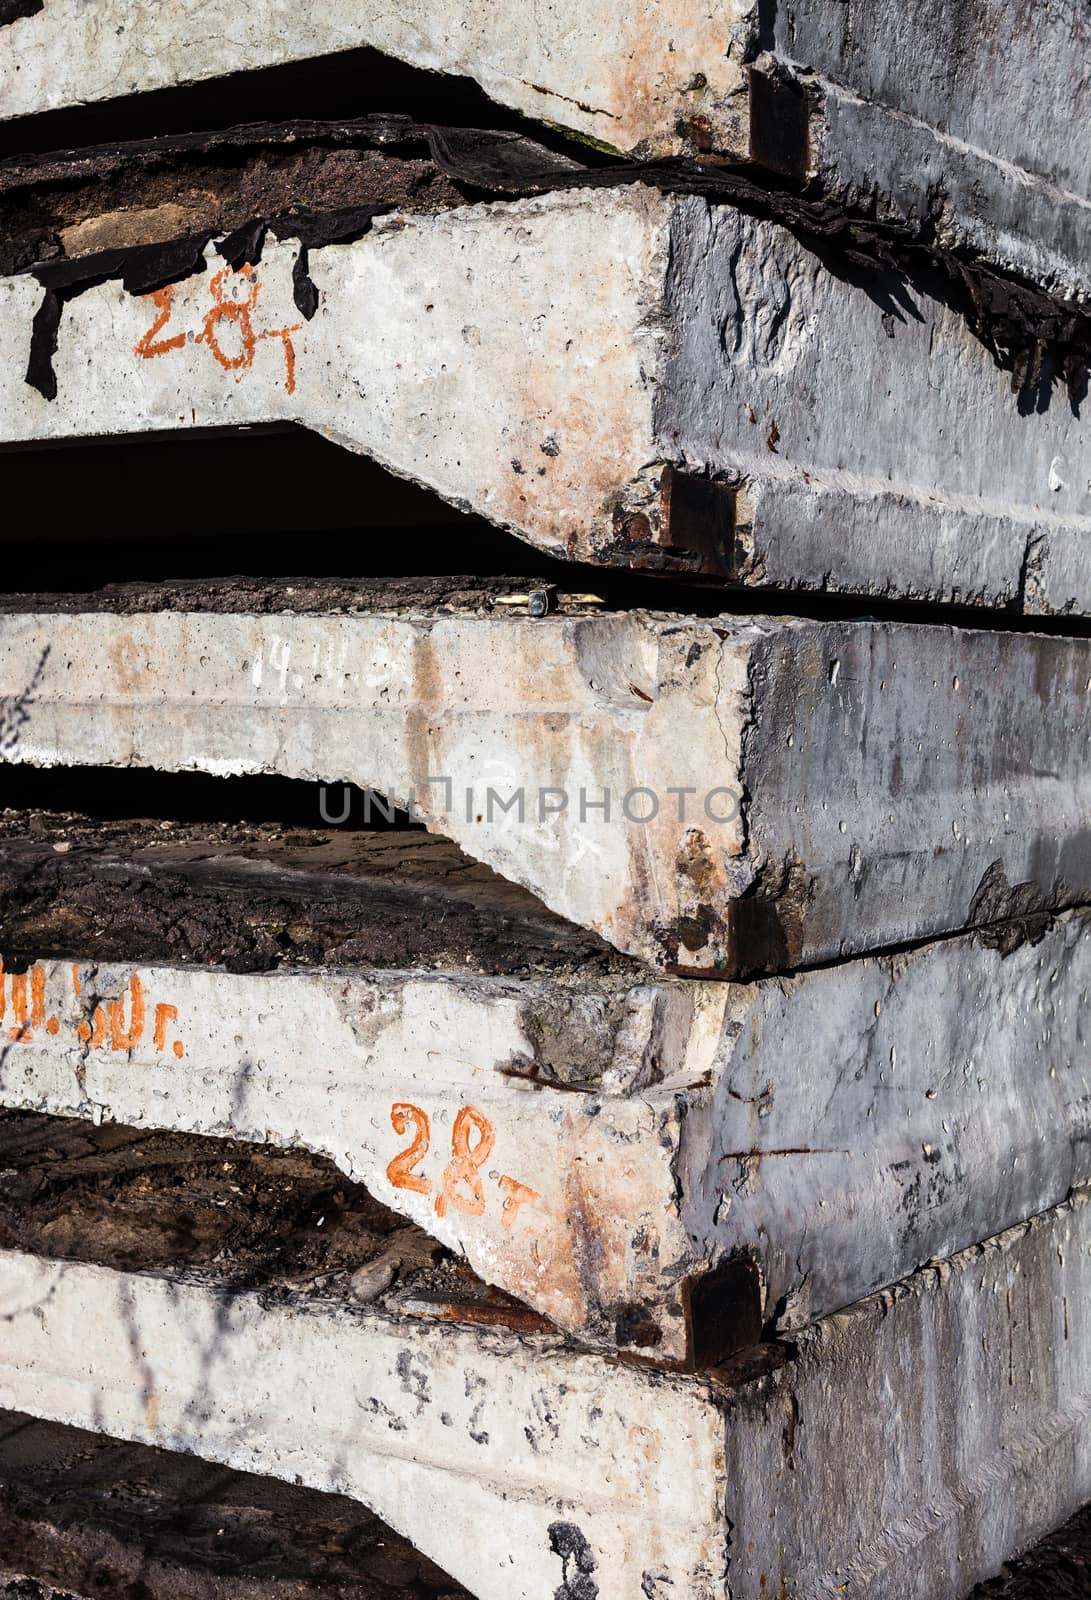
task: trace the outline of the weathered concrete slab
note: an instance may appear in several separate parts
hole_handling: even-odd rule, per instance
[[[713,1380],[667,1377],[573,1353],[556,1340],[418,1321],[301,1293],[272,1298],[188,1271],[146,1273],[0,1250],[0,1402],[37,1416],[359,1498],[483,1600],[542,1600],[578,1577],[595,1600],[629,1600],[638,1593],[759,1600],[775,1581],[787,1592],[821,1595],[855,1582],[878,1600],[951,1600],[1074,1509],[1091,1489],[1087,1311],[1091,1302],[1088,1194],[803,1331],[793,1349],[765,1345]]]
[[[263,979],[189,968],[142,967],[137,971],[66,962],[35,965],[28,980],[49,1013],[7,1053],[0,1074],[4,1103],[138,1126],[236,1136],[328,1154],[348,1176],[461,1254],[481,1275],[591,1342],[672,1362],[691,1361],[690,1282],[704,1267],[688,1238],[675,1177],[687,1087],[708,1076],[723,1000],[692,985],[542,984],[374,973],[293,973]],[[758,1324],[756,1291],[737,1309],[752,1338]],[[630,1097],[619,1090],[663,1070],[669,1080]],[[19,999],[7,978],[8,1012]]]
[[[81,1600],[114,1600],[132,1584],[146,1600],[222,1600],[227,1587],[236,1600],[470,1600],[463,1590],[357,1502],[256,1475],[232,1472],[191,1457],[114,1441],[96,1433],[41,1423],[19,1412],[0,1413],[0,1593],[8,1600],[38,1600],[39,1589],[18,1587],[17,1578],[28,1578]]]
[[[366,46],[428,69],[473,77],[499,102],[622,152],[648,156],[712,152],[812,183],[819,193],[983,252],[999,264],[1086,294],[1091,177],[1081,129],[1089,113],[1086,62],[1091,33],[1082,0],[1063,0],[1028,11],[1009,0],[989,0],[969,18],[952,0],[935,0],[912,14],[845,0],[802,0],[768,11],[739,1],[715,11],[681,0],[638,16],[619,3],[593,11],[567,0],[540,16],[515,6],[487,17],[465,0],[441,8],[287,4],[274,0],[242,8],[232,0],[132,8],[117,0],[50,0],[6,27],[0,116],[13,117]]]
[[[682,87],[699,73],[710,76],[716,98],[737,93],[745,80],[734,14],[715,20],[690,2],[663,19],[634,18],[618,6],[593,20],[572,0],[545,18],[535,19],[513,6],[502,16],[485,14],[464,0],[448,7],[402,6],[397,12],[343,2],[292,7],[281,0],[263,0],[260,6],[240,9],[234,0],[219,0],[211,12],[185,0],[165,12],[149,4],[134,12],[112,0],[99,0],[89,13],[75,0],[50,0],[47,7],[4,28],[5,63],[0,116],[14,117],[367,46],[420,67],[474,78],[498,101],[534,117],[579,131],[620,151],[651,140],[662,150],[680,147],[673,126],[679,116],[699,108],[705,95]]]
[[[695,197],[675,198],[633,187],[379,218],[358,242],[307,251],[307,293],[300,292],[299,245],[267,242],[260,266],[232,269],[209,247],[206,269],[148,295],[131,294],[115,279],[45,289],[27,273],[0,281],[0,443],[213,427],[299,422],[491,519],[551,553],[606,563],[717,575],[736,584],[951,600],[1046,613],[1091,610],[1091,487],[1082,468],[1084,425],[1047,377],[1020,396],[962,314],[878,269],[839,276],[780,226]],[[124,261],[102,258],[101,271],[126,272]]]
[[[1003,0],[985,0],[970,12],[954,0],[929,0],[911,10],[852,0],[787,0],[777,7],[764,48],[770,52],[769,71],[782,67],[810,101],[806,171],[825,193],[891,217],[906,216],[925,233],[933,226],[941,239],[964,241],[999,263],[1043,282],[1074,286],[1086,296],[1088,227],[1091,223],[1091,155],[1059,106],[1086,115],[1091,20],[1079,0],[1060,0],[1030,9]]]
[[[180,965],[154,913],[161,901],[169,928],[206,920],[205,898],[187,894],[177,855],[197,857],[223,922],[288,929],[304,958],[312,942],[305,904],[270,901],[276,846],[245,875],[193,841],[142,850],[129,866],[108,847],[92,858],[78,842],[58,856],[48,842],[0,846],[0,944],[9,960],[0,995],[9,1040],[0,1063],[0,1105],[135,1127],[227,1136],[316,1151],[466,1259],[477,1273],[592,1345],[686,1366],[715,1362],[771,1319],[790,1329],[1057,1202],[1091,1174],[1091,1073],[1081,1044],[1091,1022],[1091,945],[1086,914],[1064,915],[1048,932],[1042,919],[884,959],[848,962],[794,979],[733,986],[600,973],[591,961],[532,978],[361,968],[296,967],[261,973],[201,967],[202,946]],[[389,901],[348,901],[362,951]],[[10,957],[35,936],[68,959],[42,959],[18,974]],[[342,868],[311,889],[342,905],[354,877]],[[431,893],[430,918],[458,926],[456,902]],[[510,972],[519,970],[518,927],[512,924]],[[107,898],[89,892],[88,858]],[[139,902],[142,916],[119,915],[116,903]]]
[[[1091,842],[1088,837],[1091,641],[883,623],[667,617],[646,613],[516,619],[433,615],[316,616],[158,613],[134,616],[55,613],[0,616],[0,693],[6,700],[3,758],[40,766],[148,767],[219,774],[267,772],[334,783],[351,780],[413,810],[428,827],[538,895],[555,911],[657,966],[693,975],[730,976],[796,967],[1090,898]]]

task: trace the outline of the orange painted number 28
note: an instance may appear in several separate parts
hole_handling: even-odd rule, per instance
[[[492,1124],[478,1108],[467,1105],[459,1109],[453,1126],[451,1158],[443,1173],[441,1188],[435,1199],[435,1213],[442,1218],[451,1206],[467,1215],[482,1216],[486,1209],[486,1194],[481,1170],[494,1149],[496,1137]],[[396,1133],[403,1137],[413,1130],[413,1142],[391,1160],[386,1170],[387,1179],[393,1187],[423,1194],[432,1193],[432,1184],[416,1171],[430,1148],[430,1118],[421,1108],[408,1103],[395,1103],[391,1109],[391,1123]],[[497,1180],[503,1197],[501,1223],[506,1232],[513,1228],[521,1207],[539,1199],[537,1192],[505,1175]]]
[[[257,332],[253,318],[262,286],[254,269],[245,263],[237,272],[227,266],[212,277],[209,287],[212,303],[194,343],[205,347],[224,371],[234,373],[237,381],[252,367],[258,342],[264,340],[282,340],[286,364],[285,387],[287,394],[294,393],[296,358],[292,335],[302,330],[302,323]],[[161,337],[172,318],[174,287],[166,286],[148,295],[157,313],[151,325],[133,348],[133,353],[146,360],[163,356],[186,345],[186,333],[179,332],[169,337]],[[226,347],[222,340],[230,327],[234,330],[236,349]],[[228,292],[232,282],[246,289],[239,299],[229,297]]]

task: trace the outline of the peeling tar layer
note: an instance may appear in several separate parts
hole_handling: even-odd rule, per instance
[[[119,277],[128,293],[142,296],[205,269],[204,251],[217,230],[208,229],[164,243],[111,250],[87,256],[53,261],[30,269],[46,292],[34,319],[26,381],[50,400],[56,398],[57,382],[53,364],[64,301],[92,286]],[[258,263],[267,232],[300,240],[300,252],[292,273],[296,306],[309,321],[317,309],[317,292],[305,269],[307,248],[360,238],[383,208],[369,206],[322,214],[303,212],[293,216],[256,219],[230,233],[217,247],[220,255],[232,268]]]
[[[623,162],[591,168],[516,133],[468,128],[443,128],[390,114],[337,122],[302,121],[251,124],[225,130],[12,159],[0,164],[0,198],[33,190],[36,204],[51,185],[99,182],[139,170],[151,176],[166,166],[213,160],[237,163],[290,149],[375,150],[404,161],[423,156],[450,185],[440,204],[491,197],[520,198],[553,190],[644,183],[672,194],[695,194],[785,226],[836,275],[865,289],[887,315],[889,328],[916,316],[913,293],[928,295],[960,313],[1000,367],[1010,372],[1022,412],[1047,409],[1055,385],[1065,384],[1074,411],[1086,395],[1091,364],[1091,315],[1025,280],[992,267],[968,250],[955,250],[938,243],[934,222],[888,223],[803,187],[759,182],[754,169],[732,168],[704,161]],[[353,216],[353,208],[295,207],[270,175],[271,212],[247,219],[248,235],[236,223],[233,250],[257,239],[264,226],[301,241],[301,249],[360,236],[377,213],[404,204],[405,194],[372,199]],[[142,246],[132,268],[101,260],[85,279],[69,279],[51,292],[64,295],[111,276],[145,286],[132,292],[148,292],[192,271],[198,233],[187,235],[190,263],[142,257]],[[46,218],[15,239],[9,226],[7,253],[0,251],[0,271],[32,270],[49,289],[41,267],[62,248]],[[60,311],[53,306],[43,319],[31,381],[49,387],[46,356]],[[302,254],[297,277],[297,303],[306,315],[313,299]],[[209,227],[200,247],[223,228]]]

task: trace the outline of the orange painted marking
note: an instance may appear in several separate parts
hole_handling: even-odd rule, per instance
[[[505,1231],[512,1231],[515,1226],[521,1206],[532,1205],[540,1199],[539,1193],[506,1175],[502,1175],[498,1180],[500,1189],[505,1195],[502,1212],[502,1226]]]
[[[111,1043],[113,1051],[129,1051],[136,1047],[143,1035],[145,1023],[145,1002],[142,982],[138,974],[133,974],[130,981],[130,1019],[128,1028],[125,1027],[125,999],[107,1002],[111,1033]]]
[[[251,284],[250,294],[241,301],[223,299],[224,284],[233,271],[230,267],[225,267],[211,279],[210,287],[214,304],[205,317],[202,331],[197,337],[196,343],[206,343],[211,353],[225,371],[247,370],[252,364],[256,346],[256,337],[251,317],[261,290],[261,284],[255,281],[252,269],[247,263],[238,273]],[[216,331],[219,323],[224,320],[237,323],[242,349],[238,356],[228,356],[219,342]]]
[[[395,1103],[391,1109],[391,1122],[394,1129],[400,1136],[405,1136],[411,1124],[416,1134],[411,1145],[392,1159],[386,1170],[386,1177],[393,1187],[423,1194],[431,1193],[431,1184],[413,1171],[428,1152],[430,1141],[430,1121],[425,1112],[416,1106],[406,1103]]]
[[[55,1036],[60,1032],[60,1020],[55,1016],[50,1016],[46,1024],[47,1030],[50,1035]]]
[[[171,1004],[161,1003],[156,1006],[153,1041],[156,1051],[163,1051],[166,1047],[166,1026],[168,1021],[177,1021],[177,1008]],[[173,1054],[177,1059],[181,1059],[186,1051],[181,1039],[175,1039],[171,1046]]]
[[[279,340],[283,343],[286,365],[285,389],[291,395],[295,390],[296,353],[291,336],[302,329],[302,323],[257,333],[254,327],[253,317],[262,286],[252,266],[245,264],[236,273],[229,265],[213,276],[209,285],[213,303],[203,320],[202,329],[195,342],[206,346],[223,370],[234,373],[237,383],[253,364],[257,342],[268,339]],[[185,346],[186,336],[183,332],[166,339],[158,337],[171,318],[173,288],[168,286],[149,295],[158,312],[156,319],[134,348],[134,353],[146,360]],[[234,323],[242,347],[238,354],[230,355],[219,338],[222,322]],[[231,278],[242,277],[249,287],[244,297],[237,300],[226,297],[225,290]],[[195,411],[191,407],[191,415],[195,421]]]
[[[45,993],[46,972],[39,962],[28,973],[11,975],[11,997],[13,1017],[16,1025],[9,1029],[9,1038],[13,1041],[22,1043],[31,1042],[34,1036],[34,1029],[46,1026]],[[30,1014],[28,1019],[28,984],[29,990]],[[0,1007],[0,1018],[5,1014]]]
[[[72,964],[72,979],[74,994],[78,997],[81,993],[81,985],[79,973],[79,964]]]
[[[16,1042],[28,1042],[33,1037],[32,1033],[27,1027],[27,973],[11,975],[11,998],[12,1010],[16,1025],[9,1029],[9,1038]]]
[[[295,352],[291,337],[293,333],[300,331],[302,323],[276,330],[270,330],[259,335],[260,339],[270,339],[279,338],[283,340],[286,360],[286,376],[285,387],[287,393],[292,394],[295,390]]]
[[[106,1015],[102,1007],[97,1006],[94,1013],[94,1026],[93,1030],[86,1020],[81,1020],[76,1029],[77,1035],[81,1043],[86,1044],[90,1043],[91,1048],[100,1048],[106,1043],[107,1022]]]
[[[183,332],[168,339],[160,339],[156,337],[170,321],[174,289],[168,286],[152,292],[148,297],[158,309],[159,314],[152,325],[133,348],[133,353],[146,360],[185,346],[185,336]]]
[[[166,1047],[166,1028],[168,1021],[177,1021],[177,1007],[164,1003],[158,1003],[155,1008],[154,1019],[153,1044],[156,1051],[163,1051]]]
[[[481,1216],[485,1209],[485,1196],[480,1170],[495,1145],[495,1132],[487,1118],[476,1107],[464,1106],[457,1112],[452,1135],[452,1158],[443,1175],[443,1192],[437,1196],[435,1204],[436,1215],[445,1216],[449,1203],[468,1215]],[[477,1130],[478,1140],[471,1146],[470,1135],[473,1129]],[[469,1197],[459,1192],[459,1184],[464,1184],[469,1191]]]
[[[31,1027],[44,1027],[46,1023],[45,992],[46,976],[44,967],[40,963],[35,965],[30,974],[31,1004]]]

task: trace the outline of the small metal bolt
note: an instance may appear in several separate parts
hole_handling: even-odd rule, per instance
[[[541,588],[531,590],[528,597],[528,613],[533,618],[542,618],[550,613],[553,603],[553,596],[548,589]]]

